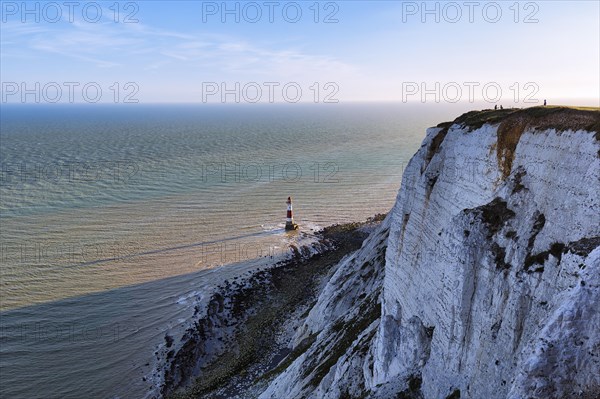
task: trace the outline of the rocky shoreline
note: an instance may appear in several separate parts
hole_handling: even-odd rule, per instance
[[[247,397],[254,392],[258,395],[278,373],[292,363],[311,343],[309,336],[305,342],[290,349],[289,343],[315,303],[320,292],[342,258],[358,249],[371,231],[381,223],[386,215],[377,215],[365,222],[330,226],[319,233],[319,240],[309,248],[291,248],[294,254],[290,259],[276,263],[270,268],[254,272],[249,275],[223,282],[209,300],[205,312],[197,308],[193,327],[188,329],[180,340],[180,345],[173,345],[176,338],[166,335],[166,348],[172,348],[167,354],[167,362],[164,368],[164,377],[160,392],[162,397],[175,399],[204,397],[223,398]]]

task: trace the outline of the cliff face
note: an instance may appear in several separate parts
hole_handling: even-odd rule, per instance
[[[368,397],[445,398],[600,398],[600,170],[600,111],[557,108],[533,108],[525,110],[486,111],[466,114],[454,121],[428,130],[426,138],[406,169],[396,204],[380,228],[372,234],[359,251],[341,263],[299,332],[294,346],[304,345],[303,352],[272,382],[261,398],[301,397],[326,398]]]

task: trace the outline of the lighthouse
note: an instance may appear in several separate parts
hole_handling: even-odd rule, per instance
[[[298,229],[298,225],[294,223],[293,219],[292,204],[292,200],[289,196],[286,202],[287,206],[287,215],[285,229],[286,230],[290,231],[291,230],[296,230]]]

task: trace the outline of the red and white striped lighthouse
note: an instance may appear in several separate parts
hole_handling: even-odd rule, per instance
[[[285,230],[294,230],[298,229],[298,225],[294,223],[293,218],[292,204],[292,200],[289,196],[286,202],[287,206],[287,216],[286,221]]]

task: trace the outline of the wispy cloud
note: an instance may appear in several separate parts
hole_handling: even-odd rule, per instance
[[[14,23],[3,26],[3,34],[2,43],[4,48],[19,48],[19,53],[25,53],[28,49],[33,57],[47,53],[83,62],[99,68],[108,68],[134,66],[139,62],[144,62],[144,69],[160,70],[172,67],[173,63],[168,61],[176,61],[179,67],[186,65],[197,68],[211,67],[228,74],[271,76],[275,78],[305,76],[311,74],[333,71],[337,74],[352,73],[355,68],[333,57],[313,54],[285,45],[266,43],[262,45],[252,44],[238,37],[201,32],[197,33],[180,32],[151,27],[140,23],[132,24],[115,24],[108,20],[93,24],[80,22],[42,25],[38,24]],[[138,60],[132,59],[132,55],[143,56]],[[6,53],[9,60],[14,53]]]

